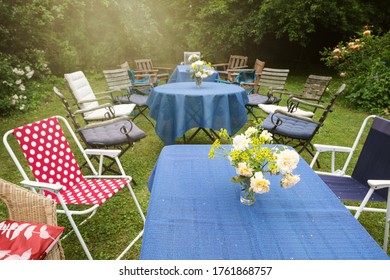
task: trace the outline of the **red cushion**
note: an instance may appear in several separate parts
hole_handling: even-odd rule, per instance
[[[0,222],[0,260],[39,260],[44,258],[58,241],[64,229],[63,227],[26,222],[18,222],[10,220]]]

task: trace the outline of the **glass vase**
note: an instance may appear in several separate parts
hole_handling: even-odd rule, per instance
[[[254,193],[250,188],[250,178],[248,178],[240,182],[240,202],[245,205],[249,206],[254,204],[256,201],[254,194]]]
[[[202,78],[198,77],[195,78],[196,87],[200,87],[202,83]]]

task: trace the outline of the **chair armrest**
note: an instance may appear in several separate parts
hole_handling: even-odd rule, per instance
[[[339,146],[328,145],[320,144],[313,144],[314,148],[319,152],[341,152],[348,153],[352,151],[352,149],[351,147]]]
[[[212,64],[212,67],[215,68],[221,67],[223,70],[227,70],[225,69],[227,68],[229,64],[227,63],[219,63],[217,64]]]
[[[101,97],[100,97],[92,99],[86,99],[78,101],[78,104],[88,103],[91,102],[103,100],[108,100],[112,101],[112,97],[108,96],[103,96]]]
[[[304,105],[313,107],[325,110],[325,107],[324,106],[319,104],[306,101],[299,98],[293,97],[289,100],[291,104],[292,103],[296,103],[297,105],[302,104]]]
[[[96,122],[90,123],[80,128],[75,131],[78,132],[89,129],[99,127],[105,126],[111,124],[122,121],[126,121],[126,120],[130,122],[130,118],[127,116],[120,116],[122,117],[118,117],[103,121]]]
[[[368,180],[367,182],[370,186],[371,188],[376,189],[390,188],[390,180]]]
[[[172,68],[168,67],[165,67],[157,66],[152,68],[159,70],[163,70],[172,71]]]
[[[86,109],[81,109],[77,110],[73,113],[74,115],[78,114],[82,114],[87,112],[94,111],[99,109],[106,108],[111,111],[113,109],[109,109],[112,108],[112,104],[110,103],[106,103],[92,108]]]
[[[84,152],[88,155],[99,155],[111,157],[113,158],[118,156],[121,152],[121,150],[103,149],[85,149]]]
[[[313,123],[319,124],[319,123],[310,118],[309,118],[302,116],[297,115],[292,113],[289,113],[289,112],[277,109],[272,115],[272,117],[276,114],[278,113],[284,115],[294,118],[306,121]]]
[[[117,90],[107,90],[109,91],[95,92],[93,93],[96,95],[100,95],[114,92]]]
[[[158,73],[158,69],[153,69],[155,70],[135,70],[134,73],[149,73],[156,74]]]
[[[53,192],[57,192],[63,188],[63,186],[58,184],[54,184],[41,182],[26,180],[21,181],[21,183],[25,186],[32,188],[37,188]]]

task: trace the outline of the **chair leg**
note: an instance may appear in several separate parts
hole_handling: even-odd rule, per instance
[[[359,207],[354,216],[356,220],[357,219],[358,219],[365,206],[369,200],[374,191],[374,189],[372,188],[370,188],[362,202]]]
[[[213,141],[216,139],[214,138],[219,138],[219,135],[213,130],[211,128],[209,133],[205,128],[198,128],[190,137],[187,141],[184,134],[183,136],[185,144],[186,143],[190,142],[200,131],[202,131]]]
[[[64,202],[61,196],[57,196],[59,200],[63,210],[69,221],[84,251],[86,255],[89,260],[93,260],[92,255],[91,255],[89,250],[73,218],[72,215]]]
[[[132,120],[133,121],[135,121],[136,118],[141,115],[145,117],[144,118],[154,127],[154,124],[153,123],[148,117],[145,113],[145,111],[149,108],[146,106],[136,106],[137,110],[138,108],[138,113],[134,115],[134,116]]]
[[[386,219],[385,224],[384,241],[383,248],[385,252],[387,252],[388,244],[389,235],[390,225],[390,187],[388,190],[387,202]]]

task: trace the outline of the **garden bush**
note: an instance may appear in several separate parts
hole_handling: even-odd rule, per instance
[[[26,51],[22,56],[11,55],[0,52],[0,116],[8,116],[16,112],[21,111],[23,112],[35,107],[39,104],[43,93],[40,88],[41,86],[41,82],[50,78],[50,72],[48,68],[42,52],[37,50]]]
[[[348,85],[346,91],[346,97],[352,105],[367,112],[386,116],[390,116],[390,47],[390,31],[383,35],[374,35],[367,25],[360,38],[353,38],[348,42],[340,42],[334,49],[328,48],[322,52],[322,59],[327,66],[335,68]]]

